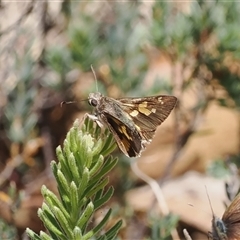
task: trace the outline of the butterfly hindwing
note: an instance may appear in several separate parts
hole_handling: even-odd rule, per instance
[[[119,148],[121,149],[124,154],[130,157],[133,157],[138,156],[142,149],[141,137],[137,130],[135,129],[131,129],[118,119],[111,115],[107,113],[105,113],[103,117],[105,122],[109,129],[112,133],[115,138]]]

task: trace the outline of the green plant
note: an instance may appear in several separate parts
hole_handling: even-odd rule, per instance
[[[155,216],[149,216],[150,225],[151,229],[151,239],[154,240],[159,240],[157,239],[166,240],[170,240],[172,239],[171,235],[171,231],[175,229],[178,223],[179,219],[179,217],[175,215],[171,214],[168,215],[163,217]]]
[[[240,101],[239,94],[240,90],[239,61],[239,54],[240,46],[239,42],[240,36],[238,29],[240,18],[239,14],[240,4],[232,1],[224,2],[215,0],[211,1],[200,0],[185,5],[185,10],[178,8],[176,4],[169,3],[158,1],[153,5],[153,21],[150,33],[152,44],[163,52],[172,63],[172,74],[171,78],[173,82],[181,80],[182,93],[195,84],[199,85],[199,89],[202,93],[202,106],[204,110],[211,99],[216,99],[221,105],[233,107],[233,102],[229,101],[229,97],[233,100],[236,106],[240,107]],[[219,95],[215,94],[214,90],[219,89],[220,84],[226,91],[224,94]],[[180,70],[175,69],[180,65]]]
[[[27,53],[25,57],[20,60],[16,55],[15,62],[15,68],[16,69],[12,70],[16,77],[15,85],[10,89],[4,89],[4,92],[7,92],[8,103],[5,107],[4,112],[4,122],[6,133],[8,137],[12,142],[20,144],[26,143],[34,128],[37,123],[37,117],[34,111],[32,111],[33,107],[33,103],[37,96],[37,88],[33,85],[32,80],[34,73],[34,63],[30,56]]]
[[[27,229],[28,235],[33,239],[101,239],[114,239],[122,223],[121,220],[108,230],[102,234],[105,225],[111,214],[111,209],[108,210],[106,214],[96,226],[90,227],[90,224],[97,209],[103,206],[111,197],[113,193],[113,188],[107,186],[108,182],[108,177],[106,176],[115,165],[118,160],[108,156],[114,150],[115,146],[112,136],[108,131],[102,132],[100,128],[90,120],[86,119],[80,131],[79,128],[79,121],[75,121],[74,125],[70,130],[64,142],[63,150],[59,145],[56,152],[59,162],[52,161],[51,166],[57,182],[60,199],[52,192],[44,186],[42,188],[42,193],[44,197],[44,202],[41,209],[39,209],[38,214],[50,234],[42,232],[38,235],[29,229]]]
[[[17,232],[15,227],[11,225],[8,224],[1,219],[0,220],[0,239],[17,239]]]
[[[70,39],[69,50],[74,63],[84,71],[88,71],[92,64],[96,69],[101,68],[98,72],[102,72],[101,76],[99,80],[104,82],[107,86],[114,84],[125,93],[134,92],[135,94],[142,90],[143,91],[142,83],[147,69],[147,57],[143,50],[143,46],[138,42],[144,42],[146,38],[146,25],[141,21],[141,17],[139,13],[139,3],[127,3],[123,4],[119,3],[111,4],[111,11],[105,11],[106,17],[110,19],[101,18],[96,12],[96,17],[94,17],[86,10],[89,6],[86,4],[81,4],[79,16],[79,9],[76,14],[76,19],[69,24],[69,33]],[[97,7],[95,11],[102,11],[102,8]]]

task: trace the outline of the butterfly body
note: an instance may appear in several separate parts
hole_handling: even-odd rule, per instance
[[[145,149],[147,143],[150,143],[155,133],[157,126],[161,124],[168,116],[176,104],[177,98],[173,96],[167,96],[163,95],[139,98],[128,98],[116,99],[105,96],[98,92],[96,93],[90,93],[88,98],[89,104],[96,108],[93,117],[100,125],[106,125],[112,133],[120,149],[126,156],[133,157],[140,156],[141,152]]]
[[[224,213],[221,219],[215,216],[213,216],[212,223],[212,233],[210,239],[217,240],[240,240],[240,194],[238,194],[234,199],[233,201],[228,207]]]
[[[215,240],[226,240],[228,239],[226,233],[227,235],[227,228],[223,221],[219,218],[215,216],[213,216],[212,223],[212,239]]]

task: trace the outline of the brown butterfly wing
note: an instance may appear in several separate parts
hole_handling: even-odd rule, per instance
[[[157,127],[159,125],[167,118],[174,107],[176,105],[177,99],[176,97],[172,96],[159,95],[159,96],[148,97],[140,98],[132,98],[118,99],[121,103],[121,107],[124,111],[128,113],[134,123],[144,139],[148,142],[150,142],[154,135]]]
[[[223,215],[222,219],[226,226],[227,230],[227,235],[229,240],[239,240],[240,238],[240,194],[238,194],[233,201],[226,210],[224,214]]]
[[[116,141],[118,146],[122,152],[126,155],[130,157],[135,157],[139,155],[144,148],[141,141],[141,137],[137,130],[129,128],[128,126],[121,121],[110,114],[106,113],[104,113],[101,117],[112,133]]]

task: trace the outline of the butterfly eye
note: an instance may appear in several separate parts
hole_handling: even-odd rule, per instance
[[[94,107],[96,107],[98,103],[96,99],[90,99],[89,102],[90,105]]]

